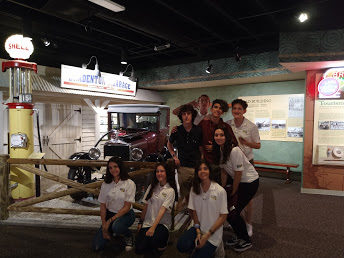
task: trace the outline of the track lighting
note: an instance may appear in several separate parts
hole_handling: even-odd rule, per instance
[[[212,69],[212,63],[211,65],[209,59],[208,61],[208,65],[205,71],[206,73],[210,74]]]
[[[134,70],[133,66],[130,64],[129,63],[126,67],[126,69],[122,72],[120,72],[120,75],[123,76],[124,76],[124,75],[127,71],[130,66],[131,68],[131,72],[129,77],[129,81],[130,80],[134,82],[137,82],[137,78],[135,77]]]
[[[170,43],[168,43],[163,45],[157,46],[154,47],[154,51],[159,51],[164,50],[170,48],[171,44],[170,46]]]
[[[101,77],[101,73],[99,69],[98,61],[96,56],[92,56],[87,64],[83,63],[85,64],[82,64],[82,68],[85,69],[87,69],[88,66],[91,62],[94,57],[95,60],[95,67],[94,69],[96,73],[96,76]]]

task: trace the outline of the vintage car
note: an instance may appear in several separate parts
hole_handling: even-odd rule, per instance
[[[108,108],[108,125],[109,131],[112,131],[110,140],[104,144],[104,156],[120,156],[124,160],[136,160],[148,159],[152,160],[157,159],[162,159],[166,153],[166,146],[169,129],[169,107],[164,105],[142,104],[120,104],[116,105],[110,105]]]
[[[161,161],[166,160],[171,157],[167,149],[166,144],[168,139],[169,125],[169,107],[164,105],[142,104],[118,104],[116,105],[109,105],[108,110],[108,127],[109,131],[102,136],[97,142],[94,147],[87,152],[78,152],[71,155],[69,159],[77,160],[81,159],[96,160],[101,157],[101,152],[98,146],[105,139],[103,154],[104,158],[112,156],[116,156],[120,157],[125,161]],[[97,180],[101,178],[92,176],[93,173],[99,170],[99,168],[85,167],[70,167],[68,175],[69,179],[86,184]],[[71,194],[72,199],[79,200],[88,195],[84,192]]]

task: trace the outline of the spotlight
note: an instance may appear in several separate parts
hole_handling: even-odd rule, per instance
[[[137,78],[135,77],[134,70],[133,66],[130,64],[129,63],[126,67],[126,69],[122,72],[120,72],[120,75],[123,76],[124,76],[124,75],[127,71],[130,66],[131,68],[131,72],[129,78],[128,76],[129,80],[130,80],[134,82],[137,82]]]
[[[309,18],[307,13],[301,13],[298,18],[299,22],[302,23],[308,20],[308,18]]]
[[[164,50],[170,48],[171,44],[170,46],[170,43],[168,43],[163,45],[157,46],[154,47],[154,51],[159,51]]]
[[[212,63],[211,65],[209,59],[208,61],[208,65],[205,71],[206,73],[210,74],[212,69]]]
[[[47,39],[47,38],[43,38],[41,39],[45,47],[47,47],[51,44],[50,40]]]
[[[126,65],[127,63],[127,53],[124,48],[123,50],[122,48],[121,53],[121,64]]]
[[[101,77],[101,73],[99,69],[98,61],[96,56],[92,56],[87,64],[83,63],[85,64],[82,64],[82,68],[85,69],[87,69],[88,65],[91,63],[92,59],[95,59],[95,67],[94,69],[96,73],[96,76]]]
[[[241,61],[241,56],[237,51],[235,55],[235,59],[237,62]]]

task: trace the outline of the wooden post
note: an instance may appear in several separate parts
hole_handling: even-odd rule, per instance
[[[0,220],[6,220],[9,216],[9,214],[7,208],[9,204],[9,165],[7,162],[9,155],[0,155]]]

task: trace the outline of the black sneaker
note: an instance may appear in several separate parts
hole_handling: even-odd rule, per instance
[[[234,250],[238,252],[242,252],[252,247],[252,243],[244,240],[240,240],[236,246],[235,244]]]
[[[232,247],[236,246],[239,242],[239,239],[235,236],[225,242],[225,245],[228,246]]]
[[[134,244],[134,240],[132,234],[131,236],[125,237],[124,236],[125,244],[125,250],[127,251],[131,251],[133,248]]]

